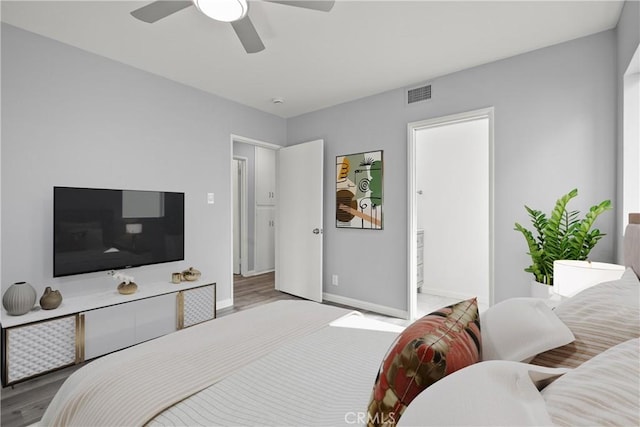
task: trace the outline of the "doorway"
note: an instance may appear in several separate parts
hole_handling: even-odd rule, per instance
[[[417,301],[440,298],[464,299],[476,296],[480,305],[488,306],[492,302],[493,264],[493,108],[479,110],[409,124],[408,174],[409,192],[409,279],[408,296],[409,317],[413,319],[419,314]]]
[[[275,152],[280,146],[231,134],[231,160],[232,206],[231,212],[232,248],[231,282],[234,288],[241,277],[249,277],[275,271],[274,257],[275,213],[277,200],[275,192]],[[263,153],[267,153],[266,162]]]

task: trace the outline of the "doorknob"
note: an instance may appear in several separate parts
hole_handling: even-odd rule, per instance
[[[320,234],[321,232],[322,231],[318,228],[314,228],[316,229],[313,229],[313,233],[316,234]]]

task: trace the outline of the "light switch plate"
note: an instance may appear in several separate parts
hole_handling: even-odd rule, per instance
[[[214,204],[214,193],[207,193],[207,203],[210,204]]]

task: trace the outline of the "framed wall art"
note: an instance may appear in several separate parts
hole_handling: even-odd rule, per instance
[[[379,230],[383,229],[383,150],[339,156],[336,157],[336,228],[370,229]]]

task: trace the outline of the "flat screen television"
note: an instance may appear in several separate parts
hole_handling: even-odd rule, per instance
[[[57,277],[175,261],[184,260],[184,193],[151,191],[61,187],[53,187],[53,276]]]

